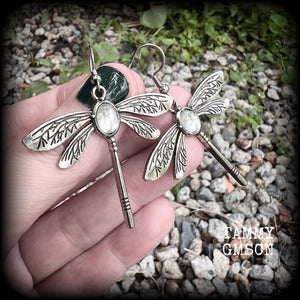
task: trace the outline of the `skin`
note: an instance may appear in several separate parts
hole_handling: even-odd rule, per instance
[[[5,199],[3,207],[3,216],[4,222],[2,255],[5,274],[8,283],[15,291],[28,296],[93,297],[101,295],[123,275],[129,267],[138,262],[160,243],[170,230],[174,222],[174,213],[172,205],[161,195],[177,183],[173,178],[173,169],[172,165],[163,177],[153,182],[147,182],[143,180],[145,165],[157,141],[146,140],[139,137],[125,125],[121,125],[116,137],[121,161],[127,159],[122,167],[134,216],[135,224],[134,229],[128,229],[124,223],[113,172],[109,174],[94,185],[53,210],[49,210],[63,199],[112,167],[107,141],[96,132],[91,133],[81,159],[72,167],[63,171],[57,165],[65,144],[51,151],[37,152],[26,148],[22,143],[22,138],[30,131],[47,120],[60,115],[88,109],[75,98],[77,94],[89,75],[84,75],[45,93],[5,108],[3,115],[3,135],[5,187]],[[186,143],[188,162],[187,175],[198,166],[203,156],[203,146],[193,137],[186,137]],[[130,91],[128,97],[145,92],[144,84],[138,74],[121,64],[108,64],[123,73],[129,83]],[[169,128],[174,120],[171,112],[159,117],[145,119],[160,129],[162,134]],[[191,95],[183,88],[172,86],[169,91],[180,105],[186,105]]]

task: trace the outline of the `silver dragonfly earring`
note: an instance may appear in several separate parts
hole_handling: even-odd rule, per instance
[[[107,83],[109,87],[105,89],[104,84],[106,78],[101,78],[95,67],[94,57],[92,48],[90,46],[89,51],[89,62],[91,75],[86,83],[91,86],[90,95],[86,95],[86,87],[79,92],[81,96],[77,96],[80,100],[84,94],[86,98],[92,97],[92,104],[84,98],[83,102],[92,109],[91,110],[66,114],[47,121],[36,128],[23,138],[24,145],[30,149],[36,151],[46,151],[54,149],[72,137],[71,140],[62,154],[58,166],[63,169],[71,167],[79,160],[83,152],[89,136],[94,130],[107,140],[109,144],[115,179],[125,221],[129,228],[134,228],[134,222],[125,182],[118,154],[117,142],[115,136],[119,129],[120,123],[124,123],[130,127],[134,132],[143,138],[148,139],[155,139],[160,136],[160,132],[158,128],[138,117],[127,115],[127,113],[136,115],[153,117],[161,115],[167,112],[173,106],[173,98],[166,94],[157,93],[149,94],[143,94],[120,100],[115,104],[107,95],[114,95],[115,90],[119,88],[118,81],[112,88],[111,86],[116,74],[124,81],[124,76],[116,70],[102,70],[105,74],[109,71],[112,79]]]
[[[179,107],[175,100],[171,111],[175,117],[175,123],[168,129],[154,149],[148,161],[144,177],[147,181],[154,181],[161,177],[168,169],[174,154],[174,177],[179,180],[184,177],[187,165],[187,157],[184,139],[187,136],[196,136],[205,147],[237,182],[242,185],[247,185],[247,181],[239,172],[232,163],[228,161],[220,151],[210,140],[201,129],[200,115],[205,115],[218,114],[224,111],[229,106],[229,101],[224,98],[217,97],[221,89],[224,79],[222,70],[210,75],[202,82],[198,85],[187,106],[183,107]],[[156,76],[156,84],[159,88],[161,93],[168,94],[168,86],[162,83],[160,79]]]

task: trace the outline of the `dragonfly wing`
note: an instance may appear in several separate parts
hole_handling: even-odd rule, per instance
[[[90,135],[94,129],[94,128],[93,124],[89,124],[89,125],[82,129],[70,142],[64,151],[59,162],[59,167],[62,168],[68,168],[72,166],[78,161],[82,154],[86,145],[87,140]]]
[[[184,142],[185,136],[182,132],[180,132],[178,138],[176,145],[175,158],[175,168],[174,170],[175,174],[175,178],[178,180],[182,179],[184,177],[187,165],[187,157],[186,150]]]
[[[131,97],[121,101],[116,106],[119,112],[133,113],[134,114],[148,116],[158,116],[163,114],[169,110],[172,107],[174,100],[170,95],[158,93],[149,93],[147,94],[143,94]]]
[[[121,115],[121,121],[129,126],[135,133],[144,138],[149,139],[155,139],[159,137],[160,135],[160,130],[151,124],[139,118],[138,118],[131,116],[127,116]]]
[[[144,175],[145,180],[152,181],[156,180],[162,176],[167,170],[171,162],[172,158],[176,145],[177,137],[180,130],[175,123],[164,135],[159,142],[153,151],[149,159],[146,167],[145,176]]]
[[[193,109],[200,105],[201,103],[205,102],[214,97],[220,92],[224,80],[224,76],[222,71],[218,71],[210,75],[203,81],[198,85],[189,103],[189,107]]]
[[[72,135],[82,126],[86,123],[91,120],[91,111],[80,112],[72,113],[60,116],[45,122],[36,128],[23,138],[24,145],[30,149],[37,151],[45,151],[53,149],[60,145],[64,142]]]
[[[225,98],[216,98],[218,99],[213,99],[207,102],[204,102],[195,108],[195,113],[200,116],[201,115],[208,114],[206,115],[213,114],[218,114],[224,111],[229,105],[229,100]]]

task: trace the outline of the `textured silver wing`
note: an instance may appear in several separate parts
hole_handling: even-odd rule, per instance
[[[144,176],[145,180],[152,181],[156,180],[162,176],[167,170],[171,162],[172,158],[176,145],[177,137],[180,130],[177,124],[174,124],[163,136],[153,151],[148,161],[146,168],[145,174]]]
[[[60,145],[64,142],[72,135],[81,127],[86,123],[91,120],[91,111],[80,112],[72,113],[60,116],[47,121],[36,128],[23,138],[24,145],[33,150],[38,151],[45,151],[53,149]]]
[[[201,115],[208,114],[206,115],[213,114],[218,114],[224,111],[229,105],[229,100],[225,98],[216,98],[218,99],[213,99],[207,102],[204,102],[199,105],[195,110],[195,113],[200,116]]]
[[[160,130],[151,124],[139,118],[138,118],[131,116],[127,116],[121,115],[121,122],[122,122],[128,125],[135,133],[144,138],[149,139],[155,139],[159,137],[160,135]]]
[[[158,116],[163,114],[171,108],[173,104],[173,100],[172,96],[166,94],[156,93],[150,93],[146,94],[143,94],[131,97],[124,100],[116,104],[116,106],[119,112],[133,113],[134,114],[148,116]]]
[[[200,83],[193,94],[188,106],[193,109],[196,109],[201,103],[205,102],[214,97],[220,92],[224,80],[224,76],[222,71],[218,71],[208,76],[205,80]]]
[[[59,167],[62,168],[68,168],[72,166],[78,161],[82,154],[86,145],[87,140],[90,135],[94,129],[94,128],[93,124],[89,124],[78,133],[70,142],[66,148],[61,156],[59,163]]]
[[[184,142],[185,136],[182,131],[179,134],[176,145],[175,158],[174,166],[175,166],[174,170],[175,178],[178,180],[182,179],[184,177],[187,165],[187,156],[186,152],[185,143]]]

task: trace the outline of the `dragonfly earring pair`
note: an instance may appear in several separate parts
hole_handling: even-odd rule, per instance
[[[139,136],[146,139],[157,139],[160,135],[160,130],[151,124],[138,117],[131,115],[154,117],[159,116],[169,111],[176,116],[175,123],[164,135],[157,145],[149,159],[146,169],[145,180],[156,180],[164,174],[170,165],[174,151],[175,153],[175,179],[183,178],[187,164],[187,160],[184,139],[185,135],[195,135],[235,179],[244,186],[247,182],[233,166],[200,130],[201,126],[199,116],[203,114],[219,113],[225,109],[228,101],[224,99],[215,99],[220,90],[223,79],[222,71],[211,75],[198,87],[187,107],[180,108],[174,99],[168,92],[168,85],[162,83],[157,74],[163,67],[165,63],[165,56],[161,48],[156,45],[147,43],[137,48],[132,57],[129,67],[130,68],[138,51],[144,47],[150,47],[158,50],[161,55],[162,64],[158,70],[153,74],[152,79],[159,89],[160,93],[148,93],[126,98],[129,91],[128,82],[122,73],[111,67],[103,66],[96,70],[93,51],[90,46],[89,53],[90,76],[76,97],[88,107],[88,111],[77,112],[63,115],[47,121],[36,128],[23,138],[24,145],[33,151],[47,151],[56,148],[72,137],[62,154],[58,166],[63,169],[71,167],[79,160],[82,155],[90,134],[95,131],[107,140],[109,145],[116,184],[125,221],[129,228],[135,227],[125,182],[118,154],[118,149],[115,136],[119,130],[121,123],[128,125]]]

